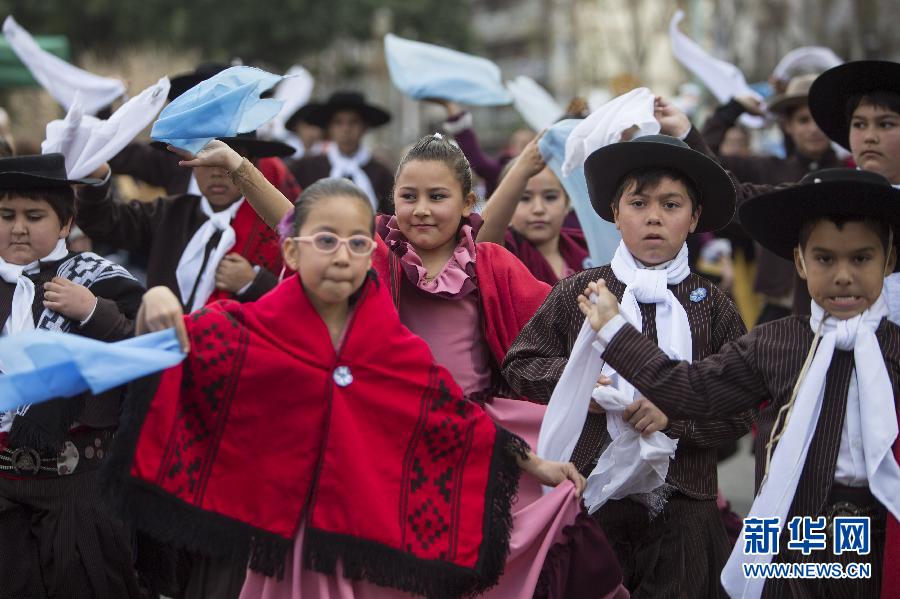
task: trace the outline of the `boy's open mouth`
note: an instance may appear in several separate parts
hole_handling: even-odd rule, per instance
[[[852,307],[858,303],[862,298],[861,296],[849,295],[844,296],[831,296],[827,299],[834,305],[840,307]]]

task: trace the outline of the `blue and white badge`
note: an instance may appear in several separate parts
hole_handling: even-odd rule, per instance
[[[698,303],[704,300],[707,296],[707,288],[700,287],[692,291],[689,296],[691,302]]]

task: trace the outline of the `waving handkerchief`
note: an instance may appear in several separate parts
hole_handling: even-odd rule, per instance
[[[660,133],[660,126],[654,115],[654,95],[648,88],[641,87],[613,99],[593,112],[573,129],[566,141],[565,161],[562,166],[562,173],[567,176],[583,165],[586,158],[596,150],[621,140],[622,133],[635,126],[638,130],[633,137]]]
[[[0,340],[0,392],[0,411],[15,410],[21,406],[40,402],[59,397],[70,397],[89,390],[96,394],[144,376],[173,366],[181,362],[184,357],[173,328],[114,343],[106,343],[77,335],[37,330],[1,337]]]
[[[147,126],[152,122],[165,103],[170,85],[168,78],[164,77],[124,104],[107,121],[84,115],[83,98],[78,92],[64,120],[51,121],[47,126],[46,138],[42,144],[42,153],[61,153],[65,156],[67,175],[73,179],[80,179],[88,176],[102,164],[115,156]]]
[[[839,57],[829,48],[816,46],[806,46],[792,49],[781,59],[772,72],[772,76],[782,81],[786,81],[795,76],[806,74],[818,74],[843,63],[843,60]]]
[[[405,39],[388,33],[384,39],[385,54],[391,80],[400,91],[414,99],[438,98],[470,105],[489,106],[506,105],[512,103],[512,97],[503,85],[499,67],[489,60],[430,44]]]
[[[539,132],[550,127],[554,123],[565,113],[549,92],[528,76],[520,76],[507,82],[506,86],[513,99],[514,106],[521,116],[532,130]]]
[[[751,96],[759,99],[763,98],[748,85],[742,72],[735,65],[715,58],[679,30],[678,25],[684,17],[683,11],[678,10],[673,16],[669,26],[670,39],[673,55],[682,65],[700,79],[721,104],[734,97],[743,96]],[[765,119],[750,115],[742,115],[741,120],[745,125],[755,128],[763,126]]]
[[[299,65],[293,65],[285,74],[284,80],[275,87],[273,97],[283,102],[283,106],[275,118],[261,126],[258,132],[259,137],[266,139],[273,139],[285,141],[291,138],[293,134],[287,129],[287,124],[295,113],[309,102],[314,86],[314,80],[311,74],[303,67]]]
[[[253,67],[237,66],[229,68],[189,89],[165,107],[150,132],[153,139],[195,153],[204,147],[211,140],[218,137],[229,137],[253,131],[276,116],[280,112],[283,102],[272,98],[263,99],[259,96],[285,78]]]
[[[107,106],[125,93],[125,84],[116,79],[99,76],[74,66],[54,55],[41,49],[29,33],[16,22],[12,16],[8,16],[3,25],[3,34],[12,49],[42,87],[67,110],[71,108],[76,92],[81,92],[84,113],[93,114]]]
[[[587,188],[583,167],[580,165],[568,175],[563,175],[562,168],[565,157],[566,141],[570,134],[583,120],[577,119],[568,119],[557,123],[547,129],[539,144],[539,149],[547,164],[563,185],[577,216],[588,245],[592,265],[599,266],[610,262],[621,239],[621,235],[613,223],[603,220],[592,207]]]
[[[633,393],[616,388],[617,375],[610,371],[614,382],[612,386],[597,388],[597,380],[604,368],[601,351],[595,347],[596,335],[586,319],[573,346],[570,357],[550,400],[542,424],[538,444],[538,455],[546,459],[561,461],[569,461],[579,438],[591,400],[595,401],[607,410],[607,426],[612,442],[604,451],[587,480],[584,497],[589,513],[593,513],[610,499],[619,499],[635,494],[650,493],[662,485],[668,472],[669,462],[675,451],[678,442],[659,432],[644,437],[623,421],[622,412],[633,400]]]

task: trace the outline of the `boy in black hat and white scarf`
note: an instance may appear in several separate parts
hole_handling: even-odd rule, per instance
[[[610,288],[629,308],[630,320],[641,327],[642,334],[669,352],[687,359],[700,359],[718,351],[721,346],[745,333],[745,328],[731,300],[713,284],[689,271],[686,239],[689,232],[715,230],[731,221],[734,209],[734,189],[725,171],[711,160],[670,136],[656,135],[610,145],[593,152],[584,164],[592,205],[602,218],[615,222],[623,237],[611,264],[587,270],[560,281],[521,332],[505,357],[502,374],[516,392],[535,401],[548,402],[569,360],[584,319],[575,301],[589,283],[601,277],[609,281]],[[712,421],[671,420],[650,417],[636,429],[644,435],[660,431],[679,442],[664,483],[651,493],[604,502],[594,514],[606,533],[622,565],[626,586],[634,597],[721,597],[718,576],[727,556],[728,544],[717,506],[716,447],[746,434],[754,416],[750,410],[731,418]],[[599,456],[612,443],[606,415],[594,406],[587,414],[571,413],[582,433],[569,459],[591,480]],[[630,398],[638,396],[615,381],[609,381]]]
[[[368,129],[382,126],[390,121],[391,115],[379,107],[369,104],[360,92],[336,92],[324,103],[311,103],[303,108],[305,121],[323,129],[329,142],[326,152],[320,155],[302,158],[289,163],[289,168],[302,188],[306,188],[317,180],[329,177],[341,177],[350,179],[364,190],[378,213],[393,214],[393,172],[373,157],[371,153],[361,142]]]
[[[129,535],[122,522],[107,512],[99,495],[97,475],[117,426],[121,392],[116,389],[98,396],[84,395],[68,399],[59,399],[0,415],[0,581],[0,599],[27,597],[138,597]],[[74,220],[74,196],[71,185],[84,182],[67,180],[62,154],[0,159],[0,320],[3,336],[34,329],[66,332],[112,342],[133,336],[134,320],[144,289],[125,269],[95,254],[70,252],[64,243]]]

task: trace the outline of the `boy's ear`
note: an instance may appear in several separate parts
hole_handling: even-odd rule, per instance
[[[66,239],[70,234],[74,219],[74,215],[68,219],[68,220],[61,228],[57,239]]]
[[[795,247],[793,251],[794,253],[794,261],[797,272],[801,279],[807,280],[807,276],[804,261],[799,247]]]
[[[696,210],[692,211],[691,222],[689,229],[689,233],[693,233],[697,227],[702,210],[702,206],[697,204]]]
[[[897,258],[897,253],[896,246],[892,246],[889,250],[888,258],[886,262],[885,272],[885,276],[889,275],[894,272],[896,266]]]
[[[298,244],[288,237],[282,243],[282,252],[285,264],[292,270],[296,272],[299,268],[300,251],[299,250]]]
[[[620,230],[620,227],[618,219],[619,212],[618,207],[618,201],[614,201],[610,204],[613,216],[613,221],[617,230]]]
[[[477,202],[477,197],[474,192],[470,191],[464,199],[464,205],[462,215],[466,217],[470,216]]]

